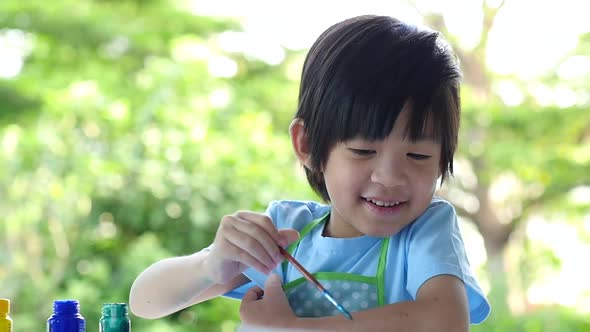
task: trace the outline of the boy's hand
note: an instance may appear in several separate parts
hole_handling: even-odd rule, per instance
[[[232,215],[227,215],[222,218],[209,254],[204,263],[210,278],[218,284],[225,284],[237,276],[248,267],[252,267],[259,271],[267,274],[279,264],[284,258],[279,252],[278,245],[285,247],[299,237],[298,232],[292,229],[277,230],[269,217],[265,214],[247,211],[239,211]]]
[[[294,326],[298,318],[293,312],[283,291],[279,277],[275,274],[271,274],[268,278],[265,284],[265,290],[255,287],[250,288],[243,298],[240,307],[240,314],[241,320],[244,324],[271,327],[276,327],[289,328]]]

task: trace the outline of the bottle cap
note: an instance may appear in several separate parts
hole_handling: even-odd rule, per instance
[[[80,311],[80,306],[78,300],[68,299],[66,300],[55,300],[54,302],[53,309],[55,314],[78,314]]]
[[[11,300],[7,299],[0,298],[0,314],[8,314],[10,310],[10,301]]]
[[[126,303],[105,303],[102,308],[102,312],[103,316],[108,317],[125,317],[128,313],[128,307]]]

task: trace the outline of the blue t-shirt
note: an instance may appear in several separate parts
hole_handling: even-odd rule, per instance
[[[433,198],[428,208],[418,219],[390,238],[385,273],[385,302],[390,304],[398,302],[415,300],[419,289],[427,280],[438,275],[448,274],[456,276],[464,282],[469,303],[470,323],[479,324],[489,315],[490,306],[471,270],[466,254],[459,228],[455,211],[451,204],[439,198]],[[323,225],[313,228],[302,240],[292,255],[311,273],[322,271],[351,273],[375,277],[381,245],[381,238],[366,236],[351,238],[335,238],[322,236]],[[290,228],[301,230],[306,225],[330,212],[331,206],[309,201],[273,201],[269,206],[266,212],[278,229]],[[247,290],[255,284],[263,288],[267,275],[250,268],[242,273],[253,281],[231,291],[224,296],[241,299]],[[298,278],[302,275],[290,265],[285,276],[280,265],[272,272],[282,277],[284,284]]]

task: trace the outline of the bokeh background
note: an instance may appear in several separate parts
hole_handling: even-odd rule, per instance
[[[350,16],[368,13],[390,15],[442,31],[452,43],[464,68],[463,119],[455,175],[438,193],[456,204],[470,260],[494,308],[488,320],[472,331],[590,331],[590,133],[590,5],[589,1],[481,0],[351,1],[103,0],[0,1],[0,297],[11,298],[15,331],[43,331],[54,298],[79,298],[89,331],[97,330],[102,302],[127,302],[129,289],[137,274],[157,259],[196,252],[211,242],[220,218],[241,208],[262,211],[271,199],[315,199],[291,151],[287,129],[296,107],[299,76],[306,50],[326,27]],[[134,330],[145,332],[172,331],[234,331],[238,325],[238,301],[219,298],[156,321],[131,316]]]

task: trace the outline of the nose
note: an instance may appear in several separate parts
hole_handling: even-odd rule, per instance
[[[375,165],[371,175],[371,181],[382,185],[388,187],[402,186],[407,184],[407,176],[406,169],[404,165],[403,160],[399,160],[398,158],[381,158]]]

